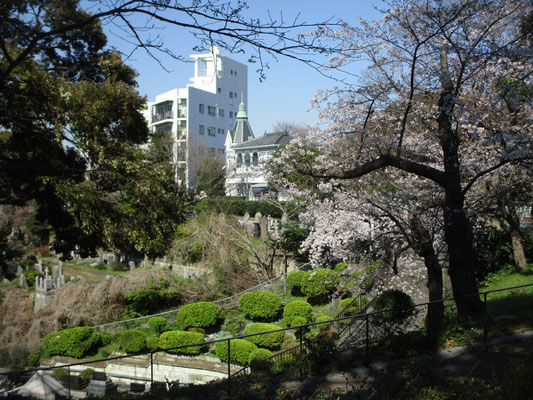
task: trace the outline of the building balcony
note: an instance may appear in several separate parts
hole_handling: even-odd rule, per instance
[[[169,111],[171,112],[166,112],[152,115],[152,123],[154,123],[159,122],[164,120],[173,119],[173,112]]]

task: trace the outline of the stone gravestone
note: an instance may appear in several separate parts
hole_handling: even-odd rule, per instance
[[[20,278],[20,282],[19,282],[21,287],[27,289],[29,288],[29,285],[27,280],[24,274],[21,274],[19,280]]]

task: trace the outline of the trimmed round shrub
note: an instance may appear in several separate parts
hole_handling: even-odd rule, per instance
[[[305,320],[304,324],[311,319],[312,315],[312,306],[308,302],[301,300],[295,300],[286,304],[283,311],[283,317],[287,324],[287,325],[292,326],[292,320],[296,317],[301,317]]]
[[[265,334],[245,338],[259,347],[271,349],[279,349],[283,341],[285,335],[284,331]],[[264,323],[253,323],[246,329],[245,334],[252,334],[270,331],[275,330],[282,329],[279,325]]]
[[[99,333],[100,337],[100,345],[102,346],[106,346],[110,344],[111,342],[111,334],[106,332],[101,332]]]
[[[250,292],[242,295],[239,299],[239,308],[248,318],[255,320],[266,321],[275,319],[279,314],[281,307],[281,297],[275,293],[269,292]]]
[[[375,315],[374,318],[375,322],[379,324],[398,324],[404,322],[413,312],[414,308],[414,304],[410,296],[399,290],[387,290],[380,294],[373,302],[373,307],[375,312],[383,311],[383,312]]]
[[[271,360],[267,360],[274,354],[270,350],[261,348],[255,350],[250,353],[249,360],[249,364],[252,369],[258,370],[265,369],[270,363],[271,365]]]
[[[150,337],[146,339],[146,345],[147,349],[153,351],[158,349],[159,347],[159,337]]]
[[[173,349],[174,347],[185,346],[204,342],[204,335],[198,332],[178,331],[169,331],[162,334],[159,339],[159,347],[170,353],[190,355],[199,355],[203,350],[203,346],[195,346]]]
[[[202,328],[204,329],[212,327],[219,321],[221,314],[221,309],[217,304],[210,302],[196,302],[198,303],[193,303],[183,306],[178,312],[176,319],[176,323],[181,329],[185,330],[189,328]]]
[[[138,330],[131,329],[120,332],[117,339],[121,350],[122,350],[128,353],[134,353],[142,351],[146,349],[146,336],[142,331]]]
[[[77,358],[81,358],[88,354],[92,350],[100,344],[100,334],[91,327],[76,327],[52,333],[46,336],[43,341],[43,348],[45,353],[51,356],[54,355],[63,355]]]
[[[339,277],[337,272],[331,269],[321,268],[310,272],[306,278],[302,280],[302,286],[301,290],[303,294],[318,301],[322,301],[328,298],[331,293],[335,290],[339,282]]]
[[[158,336],[162,333],[168,322],[165,317],[157,316],[149,319],[148,324],[148,325]]]
[[[297,326],[304,325],[308,322],[307,321],[304,317],[298,316],[297,316],[293,318],[290,325],[292,327]]]
[[[251,353],[255,350],[257,350],[257,346],[251,342],[247,340],[241,339],[234,339],[230,341],[231,358],[230,362],[239,364],[243,365],[247,365],[249,361]],[[221,361],[226,362],[228,361],[228,346],[227,341],[223,341],[215,343],[215,354]]]
[[[330,316],[325,314],[317,314],[313,316],[313,321],[316,322],[324,322],[332,319],[334,318]],[[331,323],[328,323],[324,324],[316,325],[315,327],[320,330],[323,329],[327,328],[331,326]]]
[[[286,284],[290,289],[292,296],[302,296],[303,294],[301,290],[302,282],[309,274],[310,272],[297,270],[298,271],[293,271],[288,274],[286,280]]]

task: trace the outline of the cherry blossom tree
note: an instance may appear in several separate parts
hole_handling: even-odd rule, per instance
[[[330,34],[341,41],[345,52],[331,60],[331,68],[342,67],[359,59],[368,63],[368,67],[355,85],[319,93],[314,101],[322,107],[322,117],[332,122],[327,128],[313,131],[308,139],[299,138],[284,149],[283,160],[286,174],[295,173],[328,182],[355,181],[389,169],[397,170],[406,183],[405,189],[421,199],[428,193],[407,181],[422,179],[435,191],[441,191],[442,199],[440,205],[452,287],[459,313],[466,317],[479,315],[483,305],[477,296],[469,296],[477,293],[471,225],[465,204],[466,197],[477,182],[487,178],[506,165],[524,165],[532,160],[531,103],[527,102],[516,108],[508,108],[498,86],[505,78],[531,86],[531,48],[522,39],[519,23],[522,17],[531,13],[531,3],[525,0],[453,1],[392,0],[381,21],[361,21],[361,27],[346,26]],[[310,151],[309,143],[316,146]]]

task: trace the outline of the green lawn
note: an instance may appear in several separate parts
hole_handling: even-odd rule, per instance
[[[533,311],[533,286],[528,287],[497,292],[487,294],[487,310],[490,315],[507,315],[522,316],[531,314]],[[533,264],[529,264],[529,269],[524,272],[517,272],[513,271],[502,274],[490,284],[480,290],[481,293],[512,287],[533,284]]]

